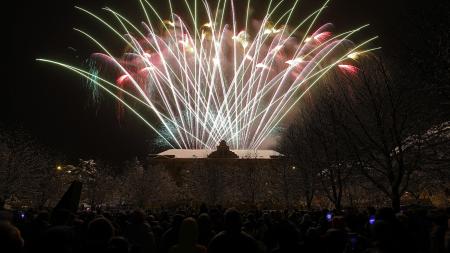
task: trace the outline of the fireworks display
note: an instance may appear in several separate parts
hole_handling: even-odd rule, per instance
[[[298,0],[281,16],[275,16],[284,2],[270,2],[263,20],[250,19],[250,1],[242,14],[237,12],[233,1],[219,0],[216,6],[212,7],[205,1],[201,2],[196,0],[190,4],[186,2],[186,12],[190,19],[184,20],[172,11],[167,19],[163,18],[147,0],[141,0],[142,12],[147,19],[140,25],[136,25],[117,12],[109,8],[103,9],[115,18],[117,26],[83,8],[75,7],[99,22],[127,47],[121,56],[114,56],[107,47],[85,31],[77,30],[97,45],[102,52],[94,53],[91,58],[95,63],[91,69],[83,69],[60,62],[46,59],[37,59],[67,68],[86,78],[94,85],[117,99],[120,104],[134,113],[159,135],[167,145],[176,148],[211,149],[221,140],[226,140],[232,149],[258,149],[306,93],[333,68],[337,68],[348,74],[355,74],[359,69],[352,65],[359,55],[374,50],[365,48],[376,36],[358,44],[351,42],[350,37],[368,25],[365,25],[343,33],[333,34],[331,24],[317,26],[316,21],[327,3],[299,22],[293,22],[293,16]],[[132,99],[152,111],[158,122],[151,122],[138,112]],[[114,72],[114,81],[102,75],[98,65]],[[244,22],[239,23],[236,15],[245,16]]]

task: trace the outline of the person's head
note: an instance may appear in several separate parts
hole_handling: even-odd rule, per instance
[[[332,219],[332,227],[336,229],[341,229],[342,231],[345,227],[345,221],[343,216],[334,216]]]
[[[13,213],[11,211],[7,210],[0,210],[0,222],[12,222],[13,220]]]
[[[234,208],[229,208],[225,213],[225,227],[228,232],[237,233],[235,232],[240,232],[241,230],[242,223],[240,213]]]
[[[248,221],[254,223],[252,222],[256,222],[256,218],[254,214],[253,213],[249,213],[247,216],[247,219]]]
[[[200,213],[208,213],[208,208],[206,204],[204,203],[202,203],[200,207]]]
[[[203,213],[199,215],[198,220],[198,225],[200,230],[210,230],[211,228],[211,221],[209,215],[207,213]]]
[[[173,216],[172,226],[174,229],[178,229],[181,225],[185,217],[186,216],[184,216],[180,214],[177,214]]]
[[[8,222],[0,222],[0,251],[5,252],[20,252],[24,245],[24,242],[22,238],[19,230]]]
[[[50,217],[49,213],[46,211],[42,211],[38,213],[35,219],[37,221],[48,222]]]
[[[129,249],[129,244],[127,240],[123,237],[117,236],[118,237],[113,237],[109,240],[107,250],[108,253],[128,253]]]
[[[194,218],[190,217],[183,220],[179,231],[179,244],[182,245],[195,245],[197,241],[198,237],[198,227],[197,223]]]
[[[51,221],[52,225],[66,225],[70,224],[74,217],[70,211],[66,209],[56,209],[55,211],[54,209],[51,215]]]
[[[428,215],[428,217],[432,224],[432,226],[441,228],[442,230],[446,230],[448,226],[448,219],[445,212],[442,210],[432,210]]]
[[[136,224],[140,224],[145,222],[146,218],[145,212],[141,209],[137,209],[133,211],[131,215],[131,222]]]
[[[109,241],[112,236],[114,236],[114,228],[111,223],[110,221],[105,218],[101,217],[100,217],[93,220],[88,224],[88,228],[87,235],[88,240],[94,241],[105,242],[105,243]]]
[[[279,227],[278,239],[279,241],[280,247],[283,247],[291,245],[296,243],[298,239],[298,232],[295,226],[291,223],[287,221],[281,221]]]
[[[386,208],[382,208],[377,211],[377,219],[383,220],[388,222],[392,222],[396,220],[396,218],[394,210],[391,208],[390,208],[384,207]]]
[[[301,222],[301,224],[307,225],[311,223],[312,221],[312,217],[307,213],[303,215]]]
[[[392,226],[389,222],[382,220],[377,220],[372,227],[372,234],[374,242],[379,245],[387,245],[391,242],[393,235]]]
[[[55,253],[73,252],[74,247],[76,247],[77,239],[76,241],[76,236],[73,229],[67,226],[54,226],[47,229],[43,234],[41,239],[38,243],[38,248],[39,248],[38,252]]]

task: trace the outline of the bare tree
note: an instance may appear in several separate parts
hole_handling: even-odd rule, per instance
[[[307,129],[303,127],[303,120],[304,118],[299,115],[296,121],[287,128],[281,141],[280,149],[283,154],[287,156],[287,160],[291,162],[293,169],[297,172],[295,176],[300,180],[299,184],[297,186],[300,190],[305,206],[310,210],[314,195],[315,195],[317,186],[316,181],[316,168],[313,159],[313,147],[309,146],[309,140],[306,134]]]
[[[448,180],[450,177],[450,170],[448,169],[450,166],[450,122],[445,122],[427,129],[423,134],[410,136],[406,140],[403,148],[413,153],[418,152],[420,148],[422,158],[419,162],[418,168],[412,176],[407,188],[408,192],[418,201],[425,196],[430,196],[434,194],[438,194],[444,190],[450,188],[450,184]]]
[[[131,160],[124,163],[125,171],[123,177],[123,194],[125,195],[122,199],[129,204],[142,208],[152,204],[152,202],[158,202],[159,196],[163,196],[164,192],[161,191],[161,189],[163,182],[160,178],[160,175],[154,170],[153,166],[148,166],[146,169],[137,158]],[[155,183],[161,180],[158,184]]]
[[[420,129],[419,119],[421,106],[415,90],[407,89],[401,79],[396,79],[386,71],[384,63],[380,59],[376,59],[361,68],[357,75],[335,77],[334,89],[336,106],[343,112],[339,118],[340,127],[344,130],[345,136],[351,153],[355,159],[361,173],[391,200],[393,209],[399,210],[401,197],[407,187],[412,172],[417,169],[420,152],[408,153],[404,148],[404,143],[407,137]]]
[[[54,191],[52,182],[55,171],[56,165],[55,157],[44,147],[40,145],[21,128],[10,130],[3,129],[0,133],[0,191],[3,199],[7,199],[13,196],[23,200],[27,200],[28,204],[40,206],[44,204]]]
[[[413,173],[419,169],[421,162],[432,157],[424,148],[424,142],[414,142],[414,148],[407,147],[410,138],[425,131],[435,121],[427,120],[430,116],[427,112],[428,100],[424,99],[418,84],[410,85],[411,80],[402,77],[402,70],[394,75],[388,72],[383,61],[371,58],[370,61],[361,60],[359,73],[333,73],[331,82],[323,83],[317,91],[313,90],[309,99],[304,99],[295,122],[286,130],[282,143],[282,151],[296,162],[300,168],[310,167],[313,177],[309,177],[309,182],[314,182],[314,178],[319,179],[321,192],[339,209],[345,192],[350,197],[358,197],[349,193],[355,189],[347,189],[349,182],[354,182],[361,174],[366,180],[362,184],[370,183],[391,200],[392,208],[399,210],[401,197],[407,188]],[[440,166],[446,162],[440,159]]]
[[[341,209],[341,204],[345,187],[353,167],[351,162],[352,160],[346,149],[346,139],[343,137],[342,130],[339,126],[338,122],[341,112],[335,106],[332,91],[326,87],[323,88],[320,94],[313,94],[310,99],[305,99],[303,105],[299,110],[297,117],[297,121],[287,130],[283,143],[288,146],[286,152],[297,162],[302,173],[300,175],[303,179],[304,194],[308,208],[310,207],[313,195],[313,191],[319,189],[337,209]]]

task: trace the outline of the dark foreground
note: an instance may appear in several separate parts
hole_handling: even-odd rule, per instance
[[[314,212],[271,210],[251,210],[241,211],[219,207],[208,208],[204,206],[197,210],[186,206],[173,211],[163,210],[145,212],[141,210],[129,211],[118,210],[72,213],[66,210],[59,210],[52,213],[32,211],[24,212],[2,210],[0,218],[0,252],[128,252],[157,252],[161,253],[192,252],[232,253],[273,252],[325,253],[376,252],[449,252],[450,231],[448,227],[450,210],[434,210],[417,207],[408,209],[396,214],[390,209],[347,210],[339,212],[318,211]]]

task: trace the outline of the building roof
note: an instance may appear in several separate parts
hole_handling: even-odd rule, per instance
[[[209,154],[215,150],[201,149],[170,149],[156,155],[156,157],[162,157],[173,158],[184,159],[207,158]],[[281,157],[283,155],[273,150],[230,150],[238,155],[239,159],[272,159]]]

